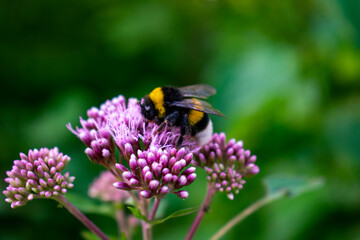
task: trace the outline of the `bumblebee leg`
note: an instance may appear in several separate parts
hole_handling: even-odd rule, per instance
[[[179,139],[176,145],[176,149],[179,149],[181,147],[183,140],[183,136],[182,134],[179,138]]]
[[[165,119],[166,122],[171,126],[175,125],[175,124],[179,118],[180,117],[180,113],[177,111],[174,112],[168,115]]]
[[[180,115],[178,111],[176,111],[170,114],[165,118],[164,122],[162,122],[159,126],[159,127],[156,132],[157,133],[161,132],[166,125],[169,124],[171,126],[175,124],[177,120]]]
[[[163,122],[157,117],[159,116],[155,116],[155,122],[158,126],[159,125]]]
[[[184,130],[184,134],[182,135],[191,135],[191,127],[189,123],[188,114],[184,114],[183,116],[182,123],[183,128],[185,128]]]
[[[161,132],[166,125],[167,125],[167,121],[165,119],[165,121],[161,123],[156,131],[156,133],[157,133]]]
[[[188,115],[186,114],[184,114],[181,122],[180,133],[181,134],[179,139],[176,145],[177,150],[181,145],[183,141],[183,136],[188,135],[186,134],[190,134],[190,129],[188,128],[190,128],[188,120]]]

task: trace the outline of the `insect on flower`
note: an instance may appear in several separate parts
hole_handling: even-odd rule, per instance
[[[197,143],[201,146],[207,143],[211,138],[213,131],[213,125],[208,115],[209,114],[225,117],[221,112],[215,109],[208,103],[197,98],[207,99],[210,96],[215,94],[216,90],[211,86],[203,84],[198,84],[179,88],[167,86],[168,87],[157,87],[149,94],[140,100],[141,112],[145,119],[149,121],[155,121],[155,123],[159,125],[158,132],[162,130],[166,125],[179,127],[181,135],[177,143],[177,148],[179,148],[183,141],[183,137],[189,135],[195,137]]]

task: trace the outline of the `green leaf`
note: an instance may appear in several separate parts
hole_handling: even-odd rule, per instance
[[[94,234],[93,232],[85,230],[80,233],[81,237],[86,240],[99,240],[99,237]],[[110,240],[118,240],[118,238],[114,236],[108,236]],[[121,240],[127,240],[126,238],[124,234],[124,236],[125,238],[121,238]]]
[[[93,233],[89,231],[82,231],[81,234],[82,238],[86,240],[98,240],[98,237]]]
[[[135,217],[141,220],[145,221],[154,225],[160,224],[172,218],[180,217],[183,216],[194,213],[194,212],[198,211],[199,207],[196,207],[184,209],[177,211],[173,213],[167,217],[163,219],[151,221],[148,221],[146,217],[143,215],[139,209],[131,206],[128,206],[128,209],[132,212]]]
[[[86,198],[80,195],[72,193],[66,193],[66,198],[77,208],[82,212],[84,213],[93,214],[97,214],[112,217],[114,217],[114,208],[112,204],[106,203],[97,203],[96,201],[89,198]]]
[[[127,238],[125,234],[123,233],[125,232],[121,232],[120,236],[120,240],[127,240]]]
[[[140,210],[141,209],[135,208],[137,207],[128,206],[128,209],[132,212],[135,217],[141,220],[148,222],[147,218],[143,215],[142,214]]]
[[[294,177],[277,175],[273,175],[265,178],[264,183],[267,189],[267,195],[270,196],[285,191],[286,195],[294,197],[308,191],[321,187],[325,182],[323,178],[318,178],[310,179],[303,177],[298,176]]]
[[[151,221],[151,224],[155,225],[160,224],[172,218],[180,217],[183,216],[191,214],[197,212],[199,209],[199,207],[192,207],[194,208],[189,208],[180,210],[173,213],[164,219]]]

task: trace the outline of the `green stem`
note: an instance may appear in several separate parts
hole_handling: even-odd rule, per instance
[[[248,216],[263,206],[283,197],[287,195],[287,191],[281,191],[273,195],[267,196],[266,196],[256,202],[241,212],[226,224],[217,232],[211,237],[211,240],[218,240],[232,228]]]

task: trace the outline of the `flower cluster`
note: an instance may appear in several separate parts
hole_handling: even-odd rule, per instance
[[[233,191],[236,195],[242,187],[245,182],[244,177],[249,177],[255,175],[259,172],[259,167],[255,164],[256,156],[251,154],[249,150],[244,150],[242,141],[237,141],[233,138],[227,142],[225,133],[216,134],[216,132],[212,137],[209,143],[203,146],[200,151],[196,154],[197,160],[192,162],[193,164],[201,167],[206,171],[208,181],[214,182],[217,190],[222,192],[226,192],[229,199],[234,199]]]
[[[86,120],[79,118],[82,128],[76,127],[75,131],[70,124],[67,125],[68,129],[78,137],[87,147],[85,152],[91,161],[107,166],[115,164],[114,141],[120,152],[128,161],[129,156],[126,156],[125,145],[130,143],[135,152],[140,149],[145,150],[152,146],[162,148],[174,145],[180,135],[178,129],[166,129],[160,133],[156,133],[157,127],[154,123],[145,123],[144,119],[141,113],[141,109],[136,98],[130,98],[128,101],[121,95],[110,100],[108,100],[98,108],[93,107],[87,111],[88,119]],[[183,145],[193,152],[196,147],[195,141],[184,141]]]
[[[67,125],[68,129],[78,137],[87,147],[85,150],[85,152],[88,157],[92,162],[101,164],[107,167],[115,164],[115,152],[114,143],[109,129],[107,125],[107,122],[111,114],[118,112],[123,112],[127,109],[126,106],[126,101],[124,97],[120,95],[120,96],[113,98],[110,102],[110,99],[100,106],[100,109],[93,107],[87,111],[88,120],[85,120],[80,117],[80,123],[83,128],[76,127],[75,131],[71,126],[71,124]]]
[[[116,178],[111,172],[107,171],[103,171],[98,178],[96,178],[89,188],[89,195],[94,198],[98,198],[104,201],[109,202],[109,201],[116,202],[123,202],[127,200],[130,196],[128,192],[124,191],[119,191],[115,188],[114,188],[112,184],[116,182]]]
[[[135,153],[130,143],[125,145],[126,153],[130,155],[129,165],[130,169],[121,164],[116,164],[116,168],[122,175],[124,182],[118,182],[114,184],[115,187],[124,190],[139,190],[142,197],[146,198],[150,198],[154,196],[158,197],[162,197],[169,193],[173,193],[182,198],[188,198],[188,192],[180,189],[192,183],[196,179],[195,167],[191,167],[184,169],[193,161],[193,153],[186,153],[185,148],[178,149],[172,148],[168,150],[163,150],[160,148],[152,147],[147,151],[143,151],[139,150]]]
[[[129,168],[120,163],[116,164],[117,172],[121,181],[113,185],[122,190],[139,190],[142,196],[148,198],[155,196],[163,196],[170,192],[175,194],[182,198],[186,198],[189,194],[185,191],[179,189],[186,186],[196,179],[195,166],[184,170],[190,163],[193,159],[192,153],[198,149],[195,141],[183,140],[182,149],[178,150],[174,148],[180,136],[180,131],[176,128],[169,128],[165,127],[161,132],[157,132],[157,126],[153,123],[145,122],[137,99],[131,97],[127,102],[122,95],[107,101],[100,106],[100,110],[94,107],[87,112],[88,120],[79,119],[83,128],[72,129],[68,124],[68,128],[84,142],[88,147],[85,151],[90,159],[107,167],[111,164],[115,164],[114,152],[115,148],[112,146],[115,145],[119,151],[121,156],[125,159]]]
[[[12,208],[23,206],[30,200],[36,197],[41,197],[48,198],[66,193],[68,189],[72,188],[75,177],[70,177],[68,172],[63,175],[61,173],[71,158],[58,152],[60,151],[56,147],[52,149],[42,148],[39,150],[35,149],[33,150],[29,150],[28,155],[20,153],[21,160],[15,160],[11,171],[7,171],[8,176],[5,180],[9,185],[3,193],[8,197],[5,200],[10,203]]]

